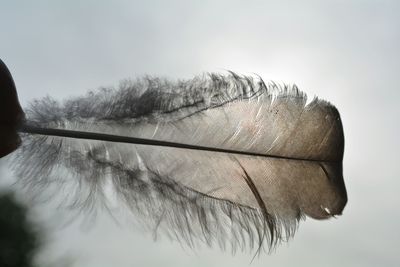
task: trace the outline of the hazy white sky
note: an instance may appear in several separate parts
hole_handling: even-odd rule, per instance
[[[236,0],[216,1],[41,1],[32,1],[2,1],[0,5],[0,57],[9,67],[14,77],[22,104],[26,105],[30,100],[48,95],[58,98],[81,94],[101,86],[117,85],[120,80],[145,74],[159,75],[177,78],[187,78],[204,71],[223,71],[228,69],[246,74],[257,73],[267,80],[294,82],[311,96],[317,95],[334,103],[342,114],[346,140],[344,174],[349,196],[349,201],[343,216],[336,220],[319,222],[309,219],[302,223],[294,239],[288,244],[281,245],[274,254],[261,256],[250,266],[399,266],[398,244],[400,219],[398,170],[400,142],[400,109],[397,104],[400,96],[398,77],[400,66],[400,1],[296,1]],[[47,222],[49,243],[44,255],[56,259],[63,256],[74,260],[73,266],[247,266],[253,254],[238,253],[234,256],[217,248],[204,248],[194,251],[183,249],[178,243],[162,238],[154,243],[150,233],[143,233],[137,228],[116,225],[107,215],[100,215],[94,225],[76,222],[63,228],[54,227],[55,222]],[[51,207],[41,207],[37,212],[43,220],[56,212]],[[13,180],[4,160],[1,180]]]

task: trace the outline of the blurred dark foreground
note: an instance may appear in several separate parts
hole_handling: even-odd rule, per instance
[[[34,256],[40,246],[39,237],[39,233],[34,224],[29,221],[27,208],[17,202],[13,194],[9,192],[0,192],[0,267],[34,267]]]

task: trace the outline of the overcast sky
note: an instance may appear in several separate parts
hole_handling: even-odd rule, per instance
[[[0,5],[0,57],[8,66],[14,77],[22,104],[26,106],[30,100],[48,95],[60,99],[103,86],[116,86],[120,80],[146,74],[179,78],[188,78],[202,72],[231,70],[245,74],[257,73],[265,79],[294,83],[311,96],[317,95],[332,102],[339,109],[343,121],[346,140],[344,174],[349,200],[343,215],[336,220],[320,221],[309,219],[302,223],[294,239],[288,244],[282,244],[273,255],[261,255],[250,266],[400,266],[398,243],[400,239],[399,177],[400,121],[399,97],[400,43],[400,1],[265,1],[252,0],[200,1],[37,1],[2,1]],[[64,227],[55,227],[55,223],[43,219],[56,213],[51,207],[37,207],[39,218],[48,231],[49,245],[42,254],[44,259],[73,258],[73,266],[219,266],[248,266],[253,253],[238,253],[234,256],[217,248],[204,248],[194,251],[186,249],[164,237],[154,242],[150,233],[144,233],[137,228],[117,225],[105,214],[99,215],[94,224],[76,222]],[[11,187],[3,181],[13,181],[12,175],[3,160],[0,175],[4,187]]]

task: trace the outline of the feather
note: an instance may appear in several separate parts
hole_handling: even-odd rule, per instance
[[[30,190],[64,185],[66,177],[76,177],[75,195],[69,196],[74,205],[88,210],[101,200],[109,180],[119,199],[144,220],[146,225],[156,232],[161,231],[194,247],[199,241],[211,245],[216,243],[223,248],[230,246],[233,250],[258,247],[259,251],[265,242],[270,249],[293,236],[300,220],[306,216],[318,219],[330,218],[341,213],[347,201],[346,191],[342,175],[342,163],[344,148],[343,130],[339,113],[332,104],[316,98],[307,105],[307,97],[294,86],[266,83],[259,77],[241,76],[231,72],[226,75],[210,73],[187,80],[170,81],[166,79],[147,77],[121,83],[118,89],[106,88],[60,103],[49,97],[32,102],[26,112],[26,121],[21,130],[22,145],[15,153],[15,170],[21,182]],[[53,132],[39,131],[54,128]]]

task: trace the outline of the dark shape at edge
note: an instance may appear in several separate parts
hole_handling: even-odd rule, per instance
[[[4,62],[0,58],[0,158],[9,154],[18,148],[21,142],[17,130],[22,123],[24,118],[24,113],[20,105],[17,94],[16,87],[10,72]]]

